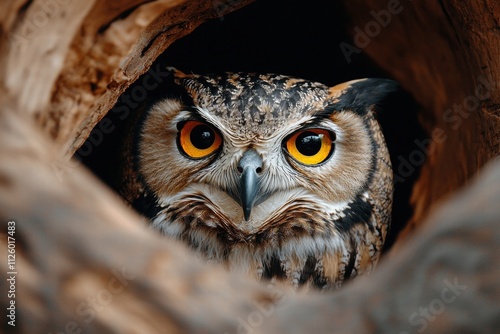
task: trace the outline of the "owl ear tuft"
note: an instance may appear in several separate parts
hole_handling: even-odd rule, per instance
[[[166,76],[165,81],[162,86],[164,89],[162,92],[162,98],[168,98],[179,99],[183,102],[185,106],[194,106],[193,98],[190,94],[190,89],[186,83],[197,76],[193,74],[187,74],[174,67],[168,66],[164,68],[168,71],[168,76]]]
[[[167,71],[169,71],[170,75],[173,77],[173,81],[179,85],[183,85],[182,82],[184,80],[198,77],[198,75],[192,74],[187,74],[178,69],[174,67],[166,67]]]
[[[346,92],[352,85],[358,82],[360,82],[368,79],[356,79],[358,80],[353,80],[341,83],[329,88],[329,97],[333,99],[336,99]]]
[[[166,67],[167,71],[169,71],[171,75],[173,75],[175,79],[181,79],[189,77],[189,75],[188,75],[174,67]]]
[[[385,100],[389,99],[394,95],[402,92],[400,85],[394,80],[378,78],[366,78],[364,79],[354,80],[339,84],[329,89],[330,95],[332,102],[332,107],[337,110],[343,110],[348,109],[363,114],[384,103]]]

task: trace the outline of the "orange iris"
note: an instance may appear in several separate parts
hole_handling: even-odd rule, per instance
[[[183,124],[178,135],[178,143],[183,153],[194,159],[203,158],[213,153],[219,149],[222,143],[221,135],[211,126],[205,123],[198,121],[188,121]]]
[[[298,131],[286,140],[286,148],[289,154],[297,161],[305,165],[317,165],[327,160],[330,156],[333,150],[334,146],[331,133],[324,129],[305,129]]]

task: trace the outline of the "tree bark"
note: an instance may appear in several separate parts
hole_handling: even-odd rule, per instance
[[[246,4],[250,0],[206,1],[165,0],[152,2],[142,0],[129,0],[116,3],[93,0],[82,2],[75,2],[67,0],[33,1],[12,1],[7,6],[3,23],[3,42],[0,49],[0,77],[5,94],[14,100],[21,110],[35,118],[44,131],[48,133],[67,159],[80,147],[98,121],[108,112],[122,93],[142,74],[148,70],[152,63],[173,41],[186,35],[207,19],[222,16]]]
[[[465,3],[461,1],[413,1],[359,0],[344,2],[352,20],[351,25],[369,33],[370,23],[377,22],[376,17],[383,15],[382,10],[389,15],[388,22],[363,50],[405,87],[423,107],[421,115],[422,122],[432,139],[428,152],[428,157],[412,195],[415,211],[410,230],[425,218],[431,206],[460,187],[488,161],[500,153],[500,59],[499,55],[500,45],[499,23],[500,17],[500,5],[497,1],[475,0]]]
[[[173,41],[189,33],[204,21],[237,9],[250,1],[103,1],[33,0],[9,0],[0,14],[0,248],[2,274],[16,270],[16,325],[23,333],[98,332],[134,333],[329,332],[351,333],[392,332],[494,332],[500,325],[498,256],[500,208],[500,160],[492,161],[486,169],[482,166],[499,154],[500,59],[499,8],[495,1],[401,1],[389,23],[362,49],[392,75],[424,106],[420,118],[432,137],[428,157],[412,196],[416,211],[411,229],[387,255],[372,276],[354,280],[339,292],[329,295],[293,293],[283,287],[256,282],[203,263],[181,244],[167,241],[144,227],[146,223],[89,172],[69,159],[122,94]],[[352,21],[351,26],[364,30],[381,10],[394,10],[391,0],[344,1]],[[11,269],[6,261],[9,239],[8,221],[15,221],[16,268]],[[5,310],[13,299],[4,291],[0,293],[0,305]],[[12,330],[5,317],[1,325],[7,331]]]

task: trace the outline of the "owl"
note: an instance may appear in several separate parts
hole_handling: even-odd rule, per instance
[[[295,287],[316,287],[322,290],[337,289],[348,279],[371,272],[378,260],[390,223],[393,188],[393,175],[387,147],[377,119],[376,110],[385,97],[399,88],[394,81],[386,79],[361,79],[330,87],[316,82],[275,74],[229,73],[208,76],[183,73],[170,67],[172,82],[161,88],[163,96],[146,107],[137,120],[130,140],[129,173],[122,194],[149,220],[152,227],[168,237],[184,242],[208,262],[218,263],[233,271],[245,273],[258,280],[267,279],[282,281]]]

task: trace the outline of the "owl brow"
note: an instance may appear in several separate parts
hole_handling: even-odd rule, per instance
[[[206,122],[207,120],[202,115],[196,108],[197,107],[184,107],[182,111],[182,115],[178,121],[187,121],[191,120],[200,121]]]
[[[324,119],[326,119],[330,118],[332,114],[339,111],[340,110],[336,109],[334,105],[327,105],[327,106],[313,113],[313,115],[312,115],[314,119],[319,119],[318,122]]]
[[[195,108],[194,113],[203,120],[217,127],[224,128],[225,128],[224,124],[222,123],[220,119],[207,109],[203,107],[193,107]]]
[[[320,111],[320,112],[313,114],[311,118],[300,124],[300,127],[308,127],[319,126],[323,124],[325,120],[328,121],[330,120],[331,112],[324,112]]]
[[[207,123],[214,127],[218,130],[221,131],[224,129],[224,125],[217,121],[217,119],[213,117],[206,111],[201,107],[191,106],[193,107],[188,107],[183,111],[188,114],[188,118],[183,118],[183,121],[193,120],[198,121],[205,123]]]
[[[299,130],[306,128],[312,128],[317,126],[318,127],[325,128],[324,124],[322,124],[323,121],[327,119],[328,118],[319,118],[308,116],[312,117],[297,123],[291,124],[287,130],[283,131],[283,135],[285,138],[290,135]],[[327,129],[331,129],[328,126]]]

